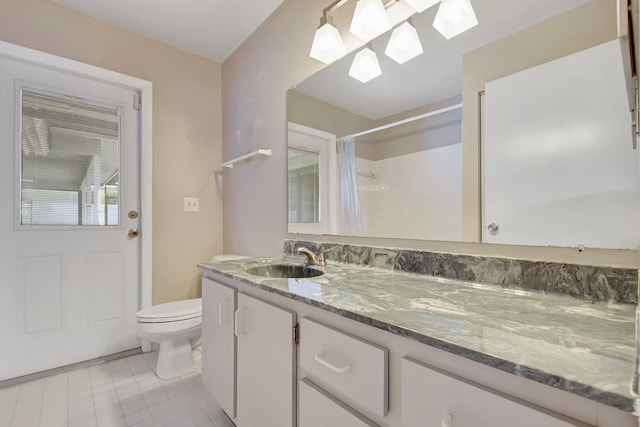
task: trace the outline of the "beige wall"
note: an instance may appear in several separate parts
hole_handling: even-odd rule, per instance
[[[287,120],[296,123],[335,134],[338,138],[342,136],[358,132],[375,126],[375,122],[366,118],[351,112],[323,102],[316,99],[292,90],[287,91]]]
[[[199,281],[200,273],[195,264],[207,260],[222,249],[222,220],[221,191],[214,172],[221,162],[221,65],[151,40],[80,14],[47,0],[0,0],[0,40],[54,54],[147,80],[153,84],[153,303],[199,296],[200,292]],[[200,213],[183,213],[183,200],[184,196],[199,197],[201,205]]]
[[[307,56],[322,9],[330,3],[307,0],[285,0],[281,6],[223,65],[223,153],[225,159],[259,148],[271,148],[275,154],[270,158],[251,161],[225,172],[224,211],[224,251],[253,255],[275,255],[281,253],[284,238],[305,238],[335,242],[345,242],[411,248],[434,251],[580,263],[622,266],[638,266],[638,253],[587,249],[580,254],[576,249],[407,240],[350,238],[335,236],[304,236],[287,234],[286,211],[286,91],[293,85],[320,69],[323,65]],[[558,46],[557,56],[577,49],[578,40],[587,39],[593,40],[593,35],[603,25],[609,29],[610,15],[608,11],[590,24],[583,20],[568,23],[576,31],[575,41],[558,41],[552,33],[546,34],[544,46],[533,46],[529,40],[520,40],[492,60],[498,67],[505,63],[505,74],[523,66],[526,58],[531,58],[530,66],[548,59],[536,53],[549,46]],[[464,153],[469,157],[465,161],[471,176],[475,176],[476,196],[464,199],[476,212],[479,201],[477,178],[479,173],[477,143]],[[465,75],[463,98],[468,109],[470,95],[472,103],[476,101],[477,84],[470,81],[473,76]],[[597,0],[596,9],[604,3],[614,5],[611,0]],[[473,128],[466,127],[462,134],[473,135]],[[520,61],[515,69],[508,71],[512,61]],[[464,116],[467,120],[475,113],[465,111]]]
[[[362,136],[356,139],[356,156],[362,158],[374,161],[413,153],[461,142],[461,109]],[[458,96],[376,120],[371,120],[335,106],[323,102],[293,90],[287,90],[287,121],[299,124],[331,133],[339,137],[363,131],[460,103],[462,98]]]
[[[372,160],[379,160],[414,153],[449,145],[461,143],[461,109],[458,109],[377,132],[369,136],[375,146],[375,156]],[[460,103],[461,97],[457,96],[429,104],[378,120],[374,123],[374,127],[416,116]]]
[[[269,158],[256,158],[224,171],[224,251],[250,255],[273,255],[282,253],[283,240],[287,235],[287,143],[286,90],[321,68],[322,64],[308,57],[308,50],[323,9],[329,3],[313,0],[286,0],[222,66],[223,92],[222,102],[223,114],[223,158],[227,160],[260,148],[271,148],[274,154]]]

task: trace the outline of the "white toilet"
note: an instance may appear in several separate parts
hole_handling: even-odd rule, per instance
[[[192,353],[194,344],[198,343],[201,334],[202,314],[202,298],[192,299],[172,302],[156,305],[136,312],[137,322],[137,334],[142,340],[157,343],[159,347],[156,374],[161,379],[171,379],[191,373],[195,370]],[[214,256],[210,262],[218,262],[246,258],[245,256],[228,254]]]
[[[143,340],[147,340],[158,344],[159,346],[156,374],[160,379],[172,379],[190,373],[195,369],[192,356],[192,342],[198,339],[201,335],[202,313],[202,302],[201,298],[171,302],[150,307],[137,312],[137,334]]]

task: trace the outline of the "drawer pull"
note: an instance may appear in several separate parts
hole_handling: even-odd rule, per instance
[[[220,301],[219,304],[219,325],[224,325],[223,316],[223,305],[224,301]]]
[[[337,373],[344,373],[348,372],[351,368],[351,365],[347,365],[343,367],[339,367],[335,365],[323,358],[324,354],[325,353],[315,354],[314,358],[317,362],[331,370]]]
[[[450,414],[446,414],[443,418],[441,422],[441,426],[444,427],[452,427],[452,415]]]

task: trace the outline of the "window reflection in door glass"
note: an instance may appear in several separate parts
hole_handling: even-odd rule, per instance
[[[320,223],[320,188],[319,184],[320,154],[315,152],[308,151],[289,147],[288,152],[288,222],[300,224],[305,223]]]

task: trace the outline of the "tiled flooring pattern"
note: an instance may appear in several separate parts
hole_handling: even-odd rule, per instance
[[[0,427],[122,427],[127,426],[146,427],[232,427],[202,384],[199,372],[170,381],[159,380],[154,374],[151,367],[155,366],[156,353],[146,353],[127,357],[96,366],[83,368],[5,388],[0,389]]]

